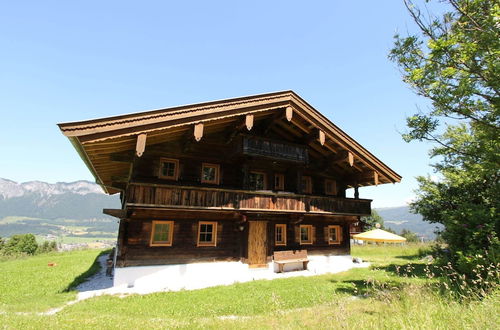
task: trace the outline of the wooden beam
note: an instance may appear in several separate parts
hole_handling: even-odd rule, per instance
[[[291,122],[293,115],[293,108],[291,107],[287,107],[286,110],[286,117],[287,121]]]
[[[250,131],[252,129],[254,121],[254,115],[252,114],[247,114],[245,118],[245,124],[248,131]]]
[[[133,161],[134,155],[131,153],[112,153],[114,154],[109,154],[109,160],[113,162],[117,162],[130,163]],[[104,156],[103,159],[105,159]]]
[[[378,172],[374,171],[373,172],[374,183],[377,187],[379,183],[379,179]]]
[[[203,136],[203,131],[204,125],[203,123],[199,123],[194,125],[194,132],[193,130],[194,137],[197,142],[199,142]]]
[[[146,133],[142,133],[137,136],[136,149],[136,155],[139,157],[141,157],[145,151],[146,141],[147,136]]]

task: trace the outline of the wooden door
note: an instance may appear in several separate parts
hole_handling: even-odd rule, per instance
[[[267,221],[249,221],[248,249],[248,262],[250,266],[254,268],[259,267],[267,267]]]

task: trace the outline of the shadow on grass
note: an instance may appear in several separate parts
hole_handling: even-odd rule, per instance
[[[92,264],[87,270],[76,277],[74,279],[66,288],[61,291],[62,292],[68,292],[73,290],[80,284],[84,282],[88,278],[93,275],[97,273],[101,268],[99,261],[99,258],[104,255],[108,255],[111,251],[111,249],[109,249],[101,252],[97,255]]]
[[[374,290],[385,289],[389,289],[393,290],[402,288],[405,284],[400,282],[395,281],[371,282],[364,280],[350,280],[338,281],[332,280],[331,282],[338,284],[340,287],[335,290],[338,292],[360,297],[361,296],[368,297],[371,292],[372,294]]]
[[[382,267],[378,267],[376,268],[390,273],[396,276],[403,277],[408,277],[417,278],[428,279],[432,277],[437,277],[441,276],[441,272],[438,266],[430,265],[419,263],[409,263],[402,265],[392,264]]]

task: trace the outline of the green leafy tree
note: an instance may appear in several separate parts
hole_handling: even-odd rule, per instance
[[[419,33],[406,36],[396,35],[394,47],[388,57],[399,66],[404,80],[416,93],[430,100],[431,105],[427,111],[421,111],[407,118],[408,131],[402,137],[407,141],[431,141],[436,144],[430,151],[430,156],[437,159],[433,166],[440,179],[434,180],[429,177],[418,177],[419,187],[416,200],[411,205],[412,209],[423,216],[425,220],[445,225],[440,237],[449,245],[451,261],[465,274],[479,255],[486,255],[489,262],[496,264],[499,246],[500,217],[498,213],[500,206],[500,137],[500,2],[491,0],[449,0],[447,12],[440,16],[425,13],[410,1],[405,0],[406,7],[419,29]]]
[[[411,243],[415,243],[419,242],[419,238],[418,238],[417,234],[411,231],[406,229],[402,229],[400,236],[406,238],[407,242]]]
[[[378,223],[380,224],[380,228],[384,228],[384,222],[383,218],[379,215],[377,211],[373,210],[372,210],[370,216],[362,217],[361,216],[361,221],[362,221],[366,224],[364,230],[365,228],[365,231],[371,230],[376,228],[376,224]]]
[[[10,238],[5,245],[4,253],[8,255],[23,254],[33,255],[36,251],[38,247],[34,234],[22,234],[20,235],[15,235]]]

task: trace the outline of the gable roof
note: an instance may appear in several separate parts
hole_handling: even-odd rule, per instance
[[[303,134],[312,134],[316,130],[324,133],[325,141],[320,147],[329,152],[347,151],[353,155],[360,171],[371,170],[378,179],[371,184],[400,182],[401,177],[300,97],[292,91],[278,92],[175,107],[91,120],[58,124],[63,134],[68,137],[96,179],[106,192],[113,193],[120,191],[112,186],[112,177],[129,171],[130,164],[113,163],[110,159],[110,154],[117,151],[135,150],[138,134],[147,134],[147,145],[164,142],[173,137],[182,135],[194,125],[202,123],[207,131],[214,130],[223,125],[234,125],[244,115],[253,115],[257,118],[276,118],[276,114],[284,113],[285,109],[293,114],[289,121]]]

